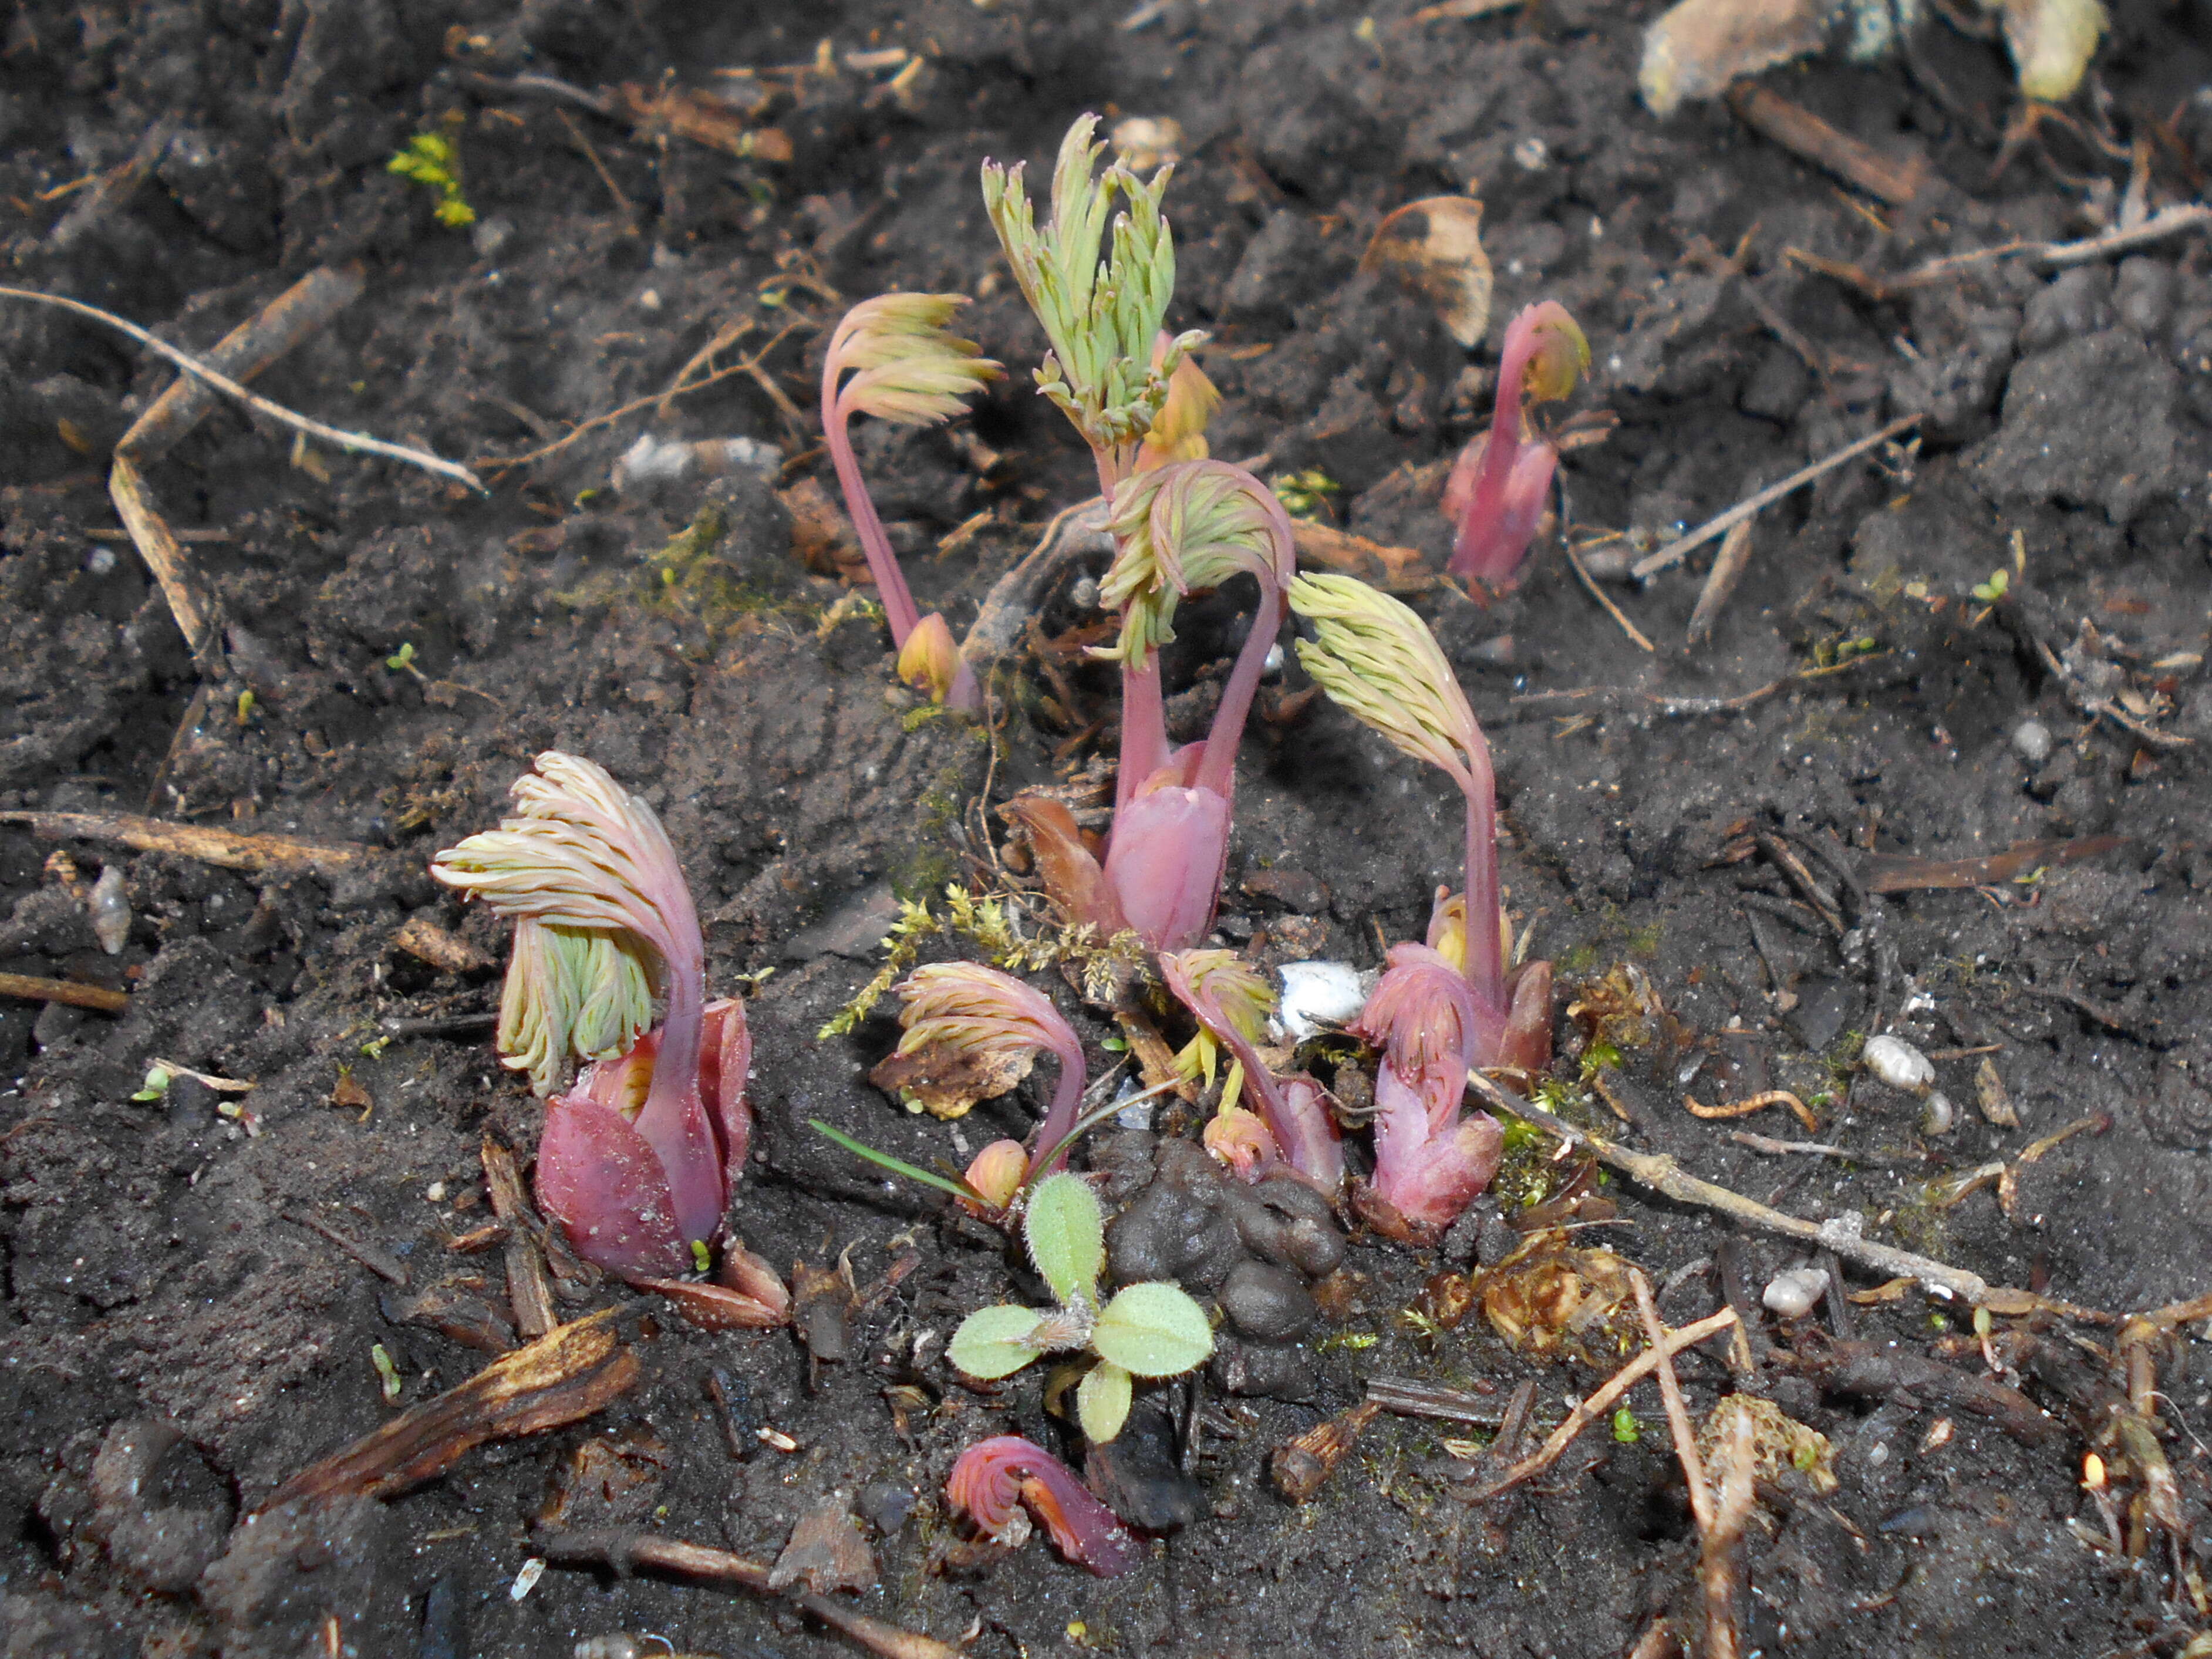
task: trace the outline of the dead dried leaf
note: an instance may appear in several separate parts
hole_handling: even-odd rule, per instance
[[[860,1530],[844,1493],[831,1495],[806,1511],[794,1525],[789,1540],[769,1575],[769,1588],[780,1590],[801,1579],[817,1595],[839,1590],[866,1591],[875,1588],[878,1574],[872,1552]]]
[[[893,1053],[870,1073],[870,1080],[886,1092],[918,1105],[941,1120],[963,1117],[977,1102],[1006,1094],[1030,1074],[1036,1050],[983,1052],[951,1043],[930,1043],[908,1053]]]
[[[1363,271],[1386,271],[1433,306],[1455,340],[1470,350],[1480,344],[1486,331],[1493,285],[1492,267],[1480,240],[1482,204],[1468,196],[1426,198],[1399,207],[1382,221],[1360,261]]]

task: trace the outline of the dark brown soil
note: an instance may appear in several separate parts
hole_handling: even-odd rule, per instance
[[[1861,1213],[1873,1234],[2055,1297],[2115,1311],[2201,1294],[2212,1245],[2212,685],[2203,676],[2212,483],[2212,277],[2200,237],[2057,275],[1996,259],[1879,304],[1784,250],[1899,274],[1927,259],[2094,230],[2147,143],[2160,198],[2187,198],[2212,166],[2202,9],[2125,0],[2081,105],[2116,149],[2048,122],[2002,166],[2013,103],[2002,48],[1932,21],[1912,63],[1803,69],[1774,87],[1929,176],[1916,201],[1880,209],[1702,106],[1658,123],[1633,100],[1640,30],[1657,8],[1550,0],[1476,21],[1412,21],[1410,0],[588,4],[577,0],[24,0],[0,41],[0,211],[11,282],[108,307],[201,349],[317,264],[365,262],[366,294],[258,388],[338,425],[486,463],[665,386],[726,323],[752,322],[740,351],[797,325],[738,377],[600,428],[478,496],[222,410],[150,482],[222,607],[230,678],[204,686],[101,490],[108,449],[170,372],[118,337],[52,310],[0,307],[0,807],[151,815],[406,855],[392,878],[253,876],[73,842],[81,881],[119,860],[136,916],[118,956],[99,950],[50,843],[0,828],[0,970],[128,986],[121,1016],[0,1000],[0,1605],[8,1655],[563,1655],[581,1638],[651,1632],[684,1651],[779,1656],[851,1650],[794,1613],[663,1580],[553,1570],[512,1595],[535,1517],[635,1525],[772,1560],[800,1513],[847,1493],[870,1520],[881,1583],[860,1603],[982,1653],[1624,1652],[1687,1589],[1696,1548],[1655,1401],[1638,1396],[1642,1436],[1590,1436],[1567,1466],[1501,1510],[1455,1497],[1439,1435],[1455,1431],[1384,1419],[1313,1504],[1293,1508],[1265,1480],[1268,1452],[1360,1396],[1369,1374],[1505,1392],[1537,1378],[1541,1419],[1599,1373],[1516,1356],[1480,1319],[1425,1337],[1401,1316],[1440,1263],[1372,1238],[1350,1255],[1352,1292],[1312,1343],[1306,1401],[1208,1399],[1200,1517],[1129,1577],[1102,1583],[1041,1543],[994,1566],[951,1567],[940,1486],[953,1455],[985,1433],[1054,1431],[1028,1376],[990,1400],[954,1382],[942,1338],[1017,1282],[980,1232],[805,1128],[817,1115],[917,1161],[956,1156],[950,1130],[890,1105],[864,1074],[890,1048],[888,1021],[818,1043],[814,1032],[873,973],[893,898],[978,878],[991,802],[1082,763],[1114,715],[1109,684],[1085,669],[1011,694],[996,764],[981,734],[915,720],[866,618],[822,624],[836,581],[808,572],[769,484],[752,474],[617,495],[613,462],[640,434],[751,438],[781,447],[787,483],[829,471],[768,388],[805,406],[823,334],[851,299],[921,287],[976,295],[971,329],[994,356],[1032,363],[1041,350],[981,210],[985,156],[1043,162],[1083,109],[1175,118],[1176,321],[1214,331],[1215,454],[1331,475],[1345,526],[1441,558],[1437,488],[1483,401],[1460,380],[1466,358],[1412,303],[1354,272],[1380,216],[1404,200],[1468,188],[1483,197],[1501,317],[1539,297],[1564,301],[1595,350],[1579,409],[1611,410],[1611,441],[1569,455],[1577,533],[1626,530],[1638,550],[1901,413],[1926,416],[1917,449],[1892,449],[1826,477],[1760,519],[1750,573],[1705,647],[1679,647],[1698,582],[1681,570],[1608,592],[1660,648],[1645,654],[1591,601],[1554,544],[1520,593],[1487,610],[1435,589],[1419,602],[1454,656],[1498,756],[1512,905],[1560,969],[1563,1009],[1624,964],[1646,975],[1675,1024],[1623,1056],[1630,1139],[1789,1212]],[[735,1212],[755,1249],[785,1267],[849,1255],[863,1286],[917,1252],[921,1264],[859,1322],[849,1359],[816,1366],[788,1333],[712,1335],[633,1315],[641,1384],[589,1424],[468,1455],[447,1477],[390,1504],[360,1501],[224,1534],[284,1479],[390,1416],[370,1349],[394,1360],[404,1402],[452,1387],[488,1360],[443,1329],[406,1321],[409,1298],[441,1285],[477,1305],[496,1341],[507,1307],[498,1254],[445,1244],[486,1220],[478,1147],[488,1127],[528,1153],[538,1112],[480,1026],[391,1037],[496,1004],[496,972],[438,973],[391,942],[413,915],[499,957],[489,919],[414,874],[548,746],[599,760],[665,817],[708,927],[711,983],[775,969],[754,995],[759,1152]],[[1936,1401],[1829,1392],[1776,1364],[1757,1386],[1827,1434],[1841,1488],[1776,1495],[1749,1546],[1750,1646],[1813,1654],[2172,1655],[2206,1621],[2184,1596],[2162,1547],[2116,1563],[2081,1540],[2103,1529],[2078,1486],[2087,1443],[2063,1393],[2024,1385],[2069,1425],[2033,1447]],[[1277,954],[1379,957],[1378,939],[1418,935],[1459,826],[1445,789],[1321,701],[1284,725],[1255,721],[1221,927]],[[988,586],[1086,489],[1089,465],[1024,373],[957,434],[863,437],[921,593],[963,627]],[[2032,883],[1858,896],[1838,938],[1769,864],[1721,860],[1753,831],[1834,849],[1823,879],[1878,854],[1940,860],[2095,834],[2125,839]],[[732,155],[521,90],[513,78],[771,90],[788,162]],[[1979,1054],[1937,1061],[1962,1121],[1921,1133],[1922,1105],[1852,1071],[1858,1042],[1891,1030],[1933,1051],[1990,1049],[2020,1124],[2000,1128],[1973,1109]],[[2185,1514],[2209,1540],[2204,1442],[2212,1354],[2200,1343],[2160,1351],[2165,1428]],[[1820,1136],[1869,1157],[1760,1155],[1680,1099],[1824,1095]],[[1717,1218],[1608,1187],[1627,1224],[1601,1234],[1656,1282],[1715,1255]],[[94,1457],[118,1424],[166,1419],[185,1441],[127,1501],[94,1479]],[[2008,1218],[1992,1188],[1940,1210],[1928,1183],[2102,1114],[2110,1123],[2019,1168]],[[384,161],[416,132],[450,134],[463,160],[471,231]],[[1914,1292],[1852,1310],[1859,1337],[1934,1354],[1965,1320]],[[241,1121],[190,1081],[132,1099],[155,1057],[254,1083]],[[1179,688],[1234,644],[1235,613],[1200,611],[1183,632]],[[134,194],[62,188],[125,166],[155,121],[174,125]],[[1755,1234],[1734,1245],[1753,1297],[1801,1253]],[[311,1215],[404,1267],[404,1290],[289,1216]],[[1024,1132],[1028,1091],[960,1126],[969,1146]],[[1692,1272],[1665,1300],[1674,1323],[1718,1305],[1714,1279]],[[710,505],[721,533],[703,552],[663,556]],[[1686,1368],[1694,1410],[1728,1386],[1717,1359]],[[726,1372],[748,1456],[705,1390]],[[885,1390],[912,1385],[933,1403],[895,1423]]]

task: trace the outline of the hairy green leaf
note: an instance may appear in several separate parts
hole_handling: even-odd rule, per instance
[[[1077,1391],[1078,1419],[1086,1437],[1094,1443],[1103,1443],[1115,1439],[1126,1422],[1132,1403],[1133,1384],[1131,1374],[1121,1366],[1103,1360],[1083,1376]]]
[[[1006,1376],[1036,1358],[1040,1350],[1029,1341],[1044,1319],[1037,1310],[1012,1305],[998,1305],[980,1310],[968,1316],[955,1333],[947,1353],[954,1364],[963,1372],[983,1381]]]
[[[1068,1304],[1081,1299],[1095,1306],[1098,1280],[1104,1266],[1103,1216],[1097,1200],[1082,1178],[1063,1172],[1048,1177],[1033,1190],[1025,1218],[1025,1237],[1032,1260],[1060,1304]]]
[[[1181,1375],[1203,1363],[1212,1352],[1212,1334],[1206,1316],[1196,1302],[1176,1285],[1163,1281],[1130,1285],[1117,1293],[1101,1313],[1091,1334],[1091,1345],[1102,1357],[1138,1376],[1160,1377]]]

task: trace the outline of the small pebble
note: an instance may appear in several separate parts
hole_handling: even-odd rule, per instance
[[[1881,1035],[1867,1040],[1862,1058],[1866,1069],[1886,1085],[1911,1093],[1923,1094],[1932,1086],[1935,1075],[1933,1065],[1918,1048],[1894,1036]]]
[[[432,1182],[426,1189],[424,1194],[426,1200],[432,1203],[442,1203],[447,1196],[447,1189],[445,1182],[441,1181]]]
[[[1765,1287],[1761,1298],[1765,1308],[1785,1318],[1802,1317],[1817,1304],[1830,1282],[1826,1270],[1815,1267],[1803,1267],[1778,1273]]]
[[[96,577],[104,577],[113,573],[118,562],[118,556],[112,549],[103,546],[95,546],[88,554],[85,562],[85,568],[88,573]]]
[[[1932,1091],[1926,1097],[1921,1123],[1922,1133],[1932,1136],[1948,1134],[1956,1127],[1958,1117],[1956,1108],[1948,1097],[1940,1091]]]
[[[2011,740],[2017,752],[2031,765],[2040,765],[2049,757],[2053,747],[2053,737],[2049,728],[2039,720],[2031,718],[2021,721],[2012,732]]]

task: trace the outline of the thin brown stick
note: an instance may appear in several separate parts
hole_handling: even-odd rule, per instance
[[[130,1006],[129,994],[86,984],[39,976],[0,972],[0,996],[64,1004],[111,1013],[121,1012]]]
[[[79,839],[123,845],[138,851],[163,852],[245,872],[294,871],[330,875],[355,872],[383,858],[379,850],[357,843],[315,843],[285,836],[251,835],[126,814],[100,814],[0,810],[0,824],[17,825],[53,839]]]
[[[483,484],[468,468],[424,452],[327,426],[259,396],[224,374],[118,315],[75,300],[12,287],[0,287],[0,298],[16,299],[52,306],[116,328],[179,368],[263,415],[295,430],[317,437],[347,452],[379,455],[454,479],[483,494]]]
[[[1738,1318],[1733,1309],[1723,1308],[1712,1315],[1668,1334],[1663,1341],[1651,1346],[1584,1400],[1533,1455],[1520,1461],[1492,1483],[1470,1495],[1470,1501],[1486,1500],[1521,1484],[1550,1467],[1586,1426],[1607,1413],[1623,1395],[1674,1354],[1735,1325]]]
[[[1680,562],[1688,553],[1825,473],[1895,437],[1918,423],[1922,416],[1916,414],[1899,417],[1863,438],[1802,469],[1722,513],[1692,532],[1646,556],[1632,567],[1632,574],[1642,580]]]
[[[530,1229],[531,1217],[514,1152],[488,1133],[482,1139],[481,1156],[489,1200],[496,1218],[510,1230],[503,1248],[508,1293],[518,1330],[526,1338],[544,1336],[557,1324],[545,1267]]]
[[[1686,644],[1695,645],[1707,638],[1748,566],[1752,547],[1753,517],[1747,517],[1730,528],[1722,538],[1721,547],[1704,585],[1686,630]]]
[[[119,447],[113,455],[109,481],[110,497],[137,550],[155,578],[199,672],[207,681],[220,681],[227,677],[228,666],[222,647],[220,601],[206,586],[162,518],[149,501],[141,476],[129,456]]]
[[[771,1585],[769,1566],[721,1550],[637,1533],[594,1532],[551,1534],[539,1540],[547,1558],[565,1565],[603,1564],[621,1571],[646,1569],[708,1582],[732,1583],[764,1597],[787,1601],[884,1659],[961,1659],[963,1650],[958,1646],[864,1615],[830,1598],[790,1588],[780,1591]]]
[[[1701,1537],[1713,1522],[1711,1496],[1706,1486],[1703,1463],[1671,1358],[1662,1358],[1657,1365],[1657,1380],[1674,1447],[1684,1474],[1694,1519]],[[1648,1342],[1654,1352],[1662,1347],[1668,1334],[1646,1278],[1640,1270],[1631,1267],[1629,1276]]]
[[[1656,647],[1633,623],[1595,580],[1571,542],[1564,542],[1565,551],[1571,566],[1583,586],[1634,643],[1647,653],[1656,653]]]
[[[614,179],[580,125],[566,109],[556,108],[554,112],[608,191],[629,231],[635,234],[638,223],[638,216],[635,208]]]
[[[1925,179],[1925,164],[1915,161],[1900,164],[1757,82],[1742,81],[1729,92],[1726,101],[1737,118],[1767,138],[1843,179],[1845,183],[1893,206],[1905,206],[1915,199]]]
[[[209,365],[243,382],[249,381],[320,330],[362,295],[365,285],[362,264],[358,261],[343,267],[325,267],[308,273],[225,336],[206,354]],[[216,404],[218,394],[206,382],[183,373],[137,417],[116,448],[141,467],[152,465],[189,434]],[[194,539],[192,532],[181,532],[178,540]]]
[[[760,362],[799,325],[794,322],[779,331],[752,356],[706,375],[684,386],[635,398],[587,420],[556,441],[516,457],[475,457],[475,464],[495,473],[541,461],[563,450],[588,433],[674,397],[701,390],[740,374],[756,373]]]
[[[1788,1215],[1686,1172],[1672,1157],[1634,1152],[1589,1133],[1505,1091],[1480,1072],[1471,1072],[1469,1084],[1497,1106],[1579,1147],[1665,1197],[1727,1214],[1767,1231],[1819,1244],[1885,1276],[1909,1276],[1970,1306],[1990,1305],[2000,1311],[2039,1304],[2044,1300],[2029,1292],[1993,1286],[1978,1274],[1910,1252],[1867,1240],[1861,1235],[1862,1219],[1856,1211],[1819,1224]]]
[[[1775,1105],[1787,1105],[1808,1133],[1817,1133],[1820,1126],[1816,1116],[1802,1100],[1789,1091],[1767,1091],[1741,1101],[1724,1105],[1705,1106],[1686,1096],[1685,1109],[1694,1117],[1708,1120],[1727,1120],[1744,1116]]]
[[[672,399],[690,386],[694,375],[708,368],[714,358],[756,327],[753,319],[738,319],[719,328],[708,342],[681,366],[659,399],[656,410],[657,418],[667,418]]]
[[[1705,1613],[1706,1659],[1740,1659],[1741,1646],[1736,1616],[1736,1553],[1750,1516],[1755,1492],[1753,1422],[1748,1411],[1737,1410],[1730,1419],[1729,1437],[1723,1446],[1720,1498],[1711,1524],[1702,1531],[1699,1571]]]

